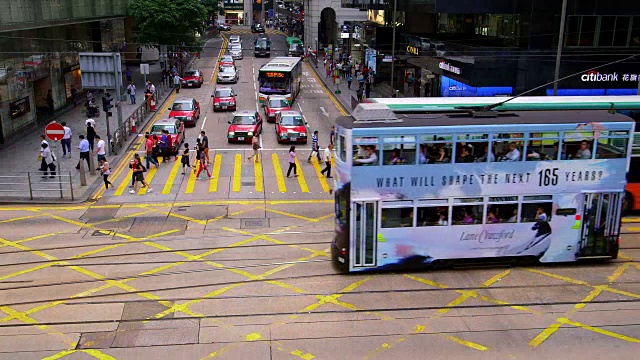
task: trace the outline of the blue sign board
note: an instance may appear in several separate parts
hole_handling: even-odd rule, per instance
[[[344,33],[348,33],[350,29],[349,25],[341,25],[341,32]]]
[[[442,75],[441,80],[441,96],[446,97],[481,97],[485,96],[508,95],[512,95],[512,87],[474,87],[447,77]]]
[[[268,15],[270,18],[274,16],[274,10],[272,9],[268,9]]]

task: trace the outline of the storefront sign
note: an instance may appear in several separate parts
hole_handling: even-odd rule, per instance
[[[448,63],[443,60],[442,59],[439,63],[439,68],[446,71],[459,75],[461,75],[461,69]]]
[[[627,74],[629,73],[621,74],[616,73],[618,72],[606,73],[601,73],[597,71],[593,70],[586,73],[581,76],[581,81],[584,82],[620,82],[618,81],[629,82],[627,81],[635,82],[640,80],[640,74]]]
[[[410,54],[418,56],[420,55],[420,49],[417,47],[413,47],[415,46],[408,45],[406,49],[406,51],[409,55]]]
[[[10,115],[12,119],[18,118],[19,117],[29,112],[30,112],[30,101],[28,96],[13,102],[11,103],[10,104]]]

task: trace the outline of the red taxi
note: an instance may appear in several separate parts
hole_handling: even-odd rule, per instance
[[[242,110],[235,113],[233,119],[228,122],[229,124],[227,137],[229,143],[234,142],[238,142],[251,143],[253,136],[261,133],[262,129],[262,119],[259,113],[254,110]]]
[[[162,132],[163,130],[167,130],[171,139],[171,149],[172,153],[177,154],[179,151],[179,146],[184,142],[185,134],[184,127],[184,123],[178,119],[172,118],[167,119],[160,119],[155,122],[150,130],[150,134],[155,135],[159,138],[163,135]]]
[[[182,87],[201,87],[204,81],[202,72],[199,70],[186,70],[183,77],[182,78]]]
[[[216,87],[214,92],[211,96],[213,97],[213,111],[226,110],[236,110],[236,95],[231,87],[223,86],[225,87],[219,86],[221,87]]]
[[[198,102],[193,98],[177,99],[169,109],[170,110],[169,117],[178,119],[184,122],[185,126],[188,125],[196,126],[197,119],[199,119],[200,115],[200,107]]]
[[[220,58],[218,65],[219,66],[235,66],[235,61],[231,55],[222,55]]]
[[[278,113],[276,117],[276,122],[275,129],[277,138],[279,143],[283,143],[287,142],[292,143],[302,143],[306,145],[309,131],[307,123],[301,114],[297,111],[286,110]]]
[[[267,122],[276,122],[276,116],[277,112],[283,111],[290,110],[290,105],[286,97],[281,95],[269,95],[264,104],[264,109],[267,120]]]

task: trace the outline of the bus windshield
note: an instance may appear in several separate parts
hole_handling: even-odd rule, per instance
[[[259,77],[260,92],[266,94],[285,94],[291,92],[291,81],[289,73],[277,72],[260,72]]]

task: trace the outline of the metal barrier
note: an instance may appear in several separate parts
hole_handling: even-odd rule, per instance
[[[46,193],[59,192],[60,199],[64,199],[68,193],[71,199],[74,200],[73,184],[71,172],[59,173],[55,175],[43,176],[41,172],[17,172],[0,175],[0,193],[7,194],[15,194],[15,198],[22,198],[28,192],[30,201],[34,199],[34,194],[39,195],[41,193],[48,194]],[[51,197],[49,196],[38,196],[41,197]]]

